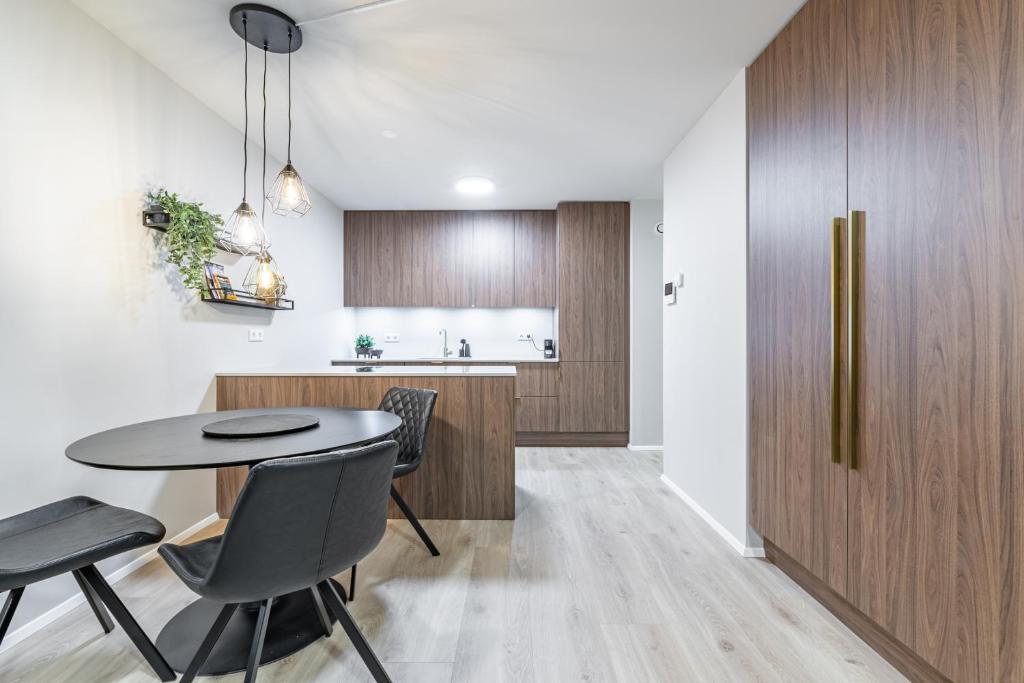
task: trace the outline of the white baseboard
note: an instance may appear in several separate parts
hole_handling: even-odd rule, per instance
[[[765,557],[764,549],[759,547],[751,547],[746,545],[734,536],[709,513],[684,491],[663,473],[660,478],[663,483],[695,512],[738,553],[744,557],[756,558]]]
[[[0,648],[0,652],[4,652],[69,612],[86,601],[81,591],[76,594],[47,611],[26,624],[7,634]],[[113,584],[137,570],[157,557],[157,548],[155,547],[129,562],[125,565],[105,575],[107,582]],[[214,513],[194,524],[172,538],[164,541],[171,543],[179,543],[218,520],[219,516]],[[31,590],[31,586],[26,588],[26,594]]]
[[[664,447],[661,445],[635,445],[631,443],[627,445],[627,449],[633,451],[663,451]]]

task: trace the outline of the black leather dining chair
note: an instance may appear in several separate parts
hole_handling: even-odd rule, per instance
[[[393,476],[397,479],[410,474],[418,469],[426,452],[426,438],[438,394],[437,390],[401,387],[390,387],[380,402],[378,409],[392,413],[402,419],[401,425],[388,438],[397,442],[399,449]],[[440,552],[418,520],[415,514],[393,484],[390,490],[390,495],[414,529],[433,557],[439,556]],[[353,565],[351,569],[348,599],[353,600],[355,596],[356,572],[357,568]]]
[[[181,679],[183,683],[189,683],[196,677],[237,608],[244,603],[258,603],[259,612],[249,655],[245,681],[251,683],[256,677],[274,598],[305,589],[319,591],[378,683],[391,681],[346,608],[329,578],[357,563],[377,546],[386,529],[389,487],[399,447],[391,440],[356,449],[321,455],[293,457],[263,462],[252,468],[239,495],[223,535],[184,546],[165,544],[158,551],[188,588],[203,597],[224,605]],[[325,623],[325,635],[330,633],[330,618]]]
[[[0,613],[0,644],[5,636],[26,586],[65,573],[72,574],[105,633],[110,633],[114,627],[107,608],[162,681],[175,681],[176,674],[97,569],[95,563],[130,550],[159,542],[165,536],[165,528],[158,520],[133,510],[112,506],[84,496],[75,496],[0,520],[0,592],[9,591]]]

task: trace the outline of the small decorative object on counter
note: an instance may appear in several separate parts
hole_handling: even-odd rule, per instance
[[[356,357],[372,357],[373,346],[375,342],[373,336],[362,334],[357,337],[355,344]],[[376,355],[379,357],[380,353]]]
[[[466,339],[460,339],[460,343],[459,358],[471,358],[471,349],[469,344]]]

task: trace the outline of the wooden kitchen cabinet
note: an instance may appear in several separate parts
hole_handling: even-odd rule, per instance
[[[516,397],[516,432],[549,433],[560,432],[559,398],[555,396],[547,397]]]
[[[557,228],[556,211],[515,211],[515,267],[514,306],[519,307],[540,307],[545,308],[557,306]]]
[[[522,362],[516,364],[517,371],[516,384],[516,397],[558,397],[560,392],[560,371],[558,363],[536,363]]]
[[[472,307],[555,306],[553,211],[349,211],[344,213],[344,306],[435,307]]]
[[[621,202],[563,202],[557,206],[559,286],[559,358],[570,361],[626,361],[628,357],[628,342],[629,204]]]
[[[564,432],[609,433],[627,433],[629,428],[628,409],[628,383],[625,362],[571,362],[561,361],[561,394],[559,404],[560,430]]]

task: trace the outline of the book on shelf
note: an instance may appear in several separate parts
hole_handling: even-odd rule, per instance
[[[230,278],[225,274],[223,265],[210,262],[205,263],[205,270],[207,285],[211,298],[217,300],[226,300],[237,301],[237,297],[233,289]]]

